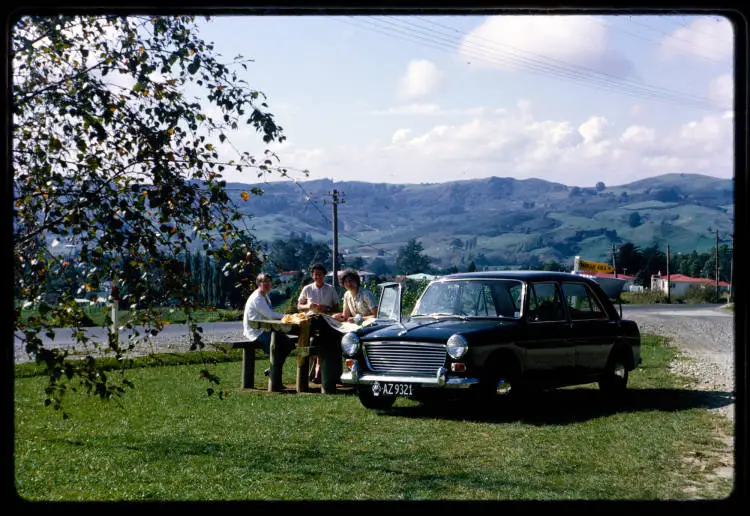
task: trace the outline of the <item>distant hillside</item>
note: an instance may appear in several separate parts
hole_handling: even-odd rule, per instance
[[[498,265],[524,263],[534,256],[545,261],[554,260],[569,263],[576,254],[591,260],[607,260],[612,244],[632,242],[641,247],[655,245],[665,249],[668,242],[673,252],[703,251],[714,246],[715,228],[723,235],[733,232],[734,181],[693,174],[669,174],[603,189],[572,187],[539,179],[520,180],[495,177],[476,180],[410,185],[321,180],[256,184],[229,183],[230,192],[248,218],[247,224],[261,240],[288,239],[292,233],[308,235],[315,240],[332,241],[332,209],[329,192],[336,188],[343,196],[343,203],[338,206],[339,251],[371,258],[379,254],[387,260],[394,259],[399,248],[411,238],[417,238],[438,266],[462,265],[472,261]],[[265,192],[245,202],[239,198],[240,192],[257,186]]]

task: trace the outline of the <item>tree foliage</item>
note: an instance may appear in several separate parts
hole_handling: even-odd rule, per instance
[[[384,259],[380,257],[375,257],[372,261],[369,266],[369,270],[375,274],[379,276],[390,274],[392,273],[392,268]]]
[[[430,263],[433,260],[428,256],[423,254],[424,249],[421,243],[416,241],[416,239],[410,239],[404,247],[400,248],[396,261],[396,268],[398,273],[406,275],[429,271]]]
[[[639,227],[637,226],[641,225],[642,221],[640,214],[636,211],[630,214],[628,218],[628,225],[632,228]]]
[[[288,240],[276,239],[271,245],[269,252],[269,268],[277,272],[284,271],[301,270],[306,271],[313,263],[321,263],[325,265],[327,269],[332,269],[332,252],[331,247],[322,242],[308,241],[303,238],[295,237]],[[339,254],[338,264],[343,262],[340,254]]]
[[[99,369],[93,354],[80,363],[64,361],[67,351],[53,348],[41,335],[54,339],[53,322],[72,326],[79,347],[97,347],[81,329],[81,314],[72,298],[109,281],[123,293],[120,302],[130,308],[143,308],[126,328],[126,343],[111,330],[103,350],[121,358],[140,341],[157,334],[163,325],[155,309],[169,296],[189,308],[192,284],[184,274],[185,255],[193,248],[226,265],[225,273],[248,267],[247,255],[255,257],[250,265],[257,268],[260,249],[253,235],[237,226],[241,217],[226,192],[222,173],[228,169],[262,174],[272,169],[286,175],[269,149],[259,160],[245,150],[227,162],[220,161],[218,146],[229,143],[230,134],[244,126],[255,130],[266,144],[285,139],[261,93],[249,87],[237,72],[249,62],[239,56],[225,65],[210,44],[199,38],[194,17],[36,16],[17,19],[12,29],[13,148],[12,153],[14,206],[13,248],[17,298],[38,307],[38,316],[22,323],[16,313],[15,327],[30,355],[46,365],[50,380],[47,403],[58,408],[71,379],[107,400],[132,385],[123,375],[117,384]],[[61,242],[76,245],[78,273],[86,277],[77,292],[64,292],[56,304],[47,304],[42,296],[48,284],[63,277],[66,266],[59,252]],[[193,346],[200,348],[200,328],[190,323]],[[206,371],[203,377],[217,381]]]
[[[666,254],[655,246],[641,249],[629,242],[619,247],[616,257],[618,272],[627,272],[627,274],[636,276],[637,283],[649,287],[651,275],[667,275],[667,259]],[[715,279],[716,273],[716,251],[699,253],[694,251],[690,253],[679,253],[671,252],[669,259],[669,274],[682,274],[690,277]],[[728,282],[732,280],[732,252],[727,244],[721,244],[718,249],[719,261],[719,279]]]

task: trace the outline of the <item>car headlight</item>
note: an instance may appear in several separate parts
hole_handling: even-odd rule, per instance
[[[448,339],[447,344],[447,354],[454,359],[460,358],[465,355],[468,348],[468,344],[465,338],[458,334],[454,334]]]
[[[359,338],[357,334],[353,332],[349,332],[342,337],[341,344],[341,348],[344,355],[348,356],[352,356],[356,354],[359,348],[360,342]]]

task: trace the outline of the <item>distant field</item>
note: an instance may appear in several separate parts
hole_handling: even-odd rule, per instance
[[[665,202],[654,200],[650,200],[641,202],[633,203],[622,206],[623,209],[630,210],[655,209],[662,209],[669,208],[679,205],[675,202]]]

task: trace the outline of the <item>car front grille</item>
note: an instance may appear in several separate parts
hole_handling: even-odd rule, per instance
[[[370,369],[380,374],[402,374],[414,376],[434,377],[439,367],[444,367],[446,358],[446,349],[445,344],[396,341],[375,341],[364,343],[364,352]]]

